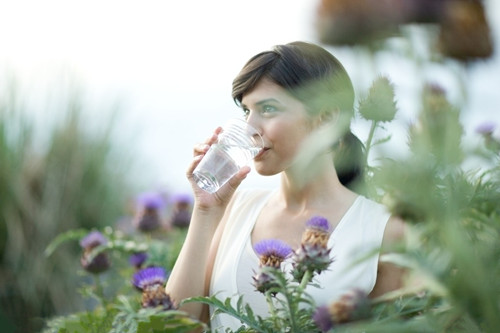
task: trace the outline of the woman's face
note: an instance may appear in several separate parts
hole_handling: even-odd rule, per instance
[[[267,79],[262,79],[253,90],[243,96],[241,104],[246,116],[247,122],[259,130],[264,140],[264,150],[254,158],[256,172],[260,174],[265,175],[274,175],[288,169],[292,164],[299,148],[306,137],[310,134],[314,127],[314,121],[308,114],[304,105],[297,99],[287,93],[285,89]]]

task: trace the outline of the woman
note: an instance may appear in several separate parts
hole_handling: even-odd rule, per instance
[[[307,145],[315,133],[346,118],[350,119],[353,113],[354,91],[347,73],[338,60],[323,48],[302,41],[277,46],[250,59],[233,82],[233,99],[242,109],[247,121],[260,131],[266,146],[254,159],[255,170],[263,176],[281,174],[281,186],[274,191],[260,190],[236,191],[251,169],[246,166],[217,192],[212,195],[198,188],[191,174],[220,132],[220,127],[204,143],[194,147],[194,159],[187,171],[195,196],[191,223],[182,249],[167,283],[166,290],[174,300],[179,301],[187,297],[218,294],[221,299],[239,294],[249,303],[257,314],[268,314],[264,297],[252,285],[252,272],[257,269],[259,261],[251,246],[264,239],[280,239],[294,248],[299,247],[306,221],[313,216],[322,216],[328,219],[332,228],[329,245],[333,247],[331,254],[335,259],[329,270],[318,275],[317,280],[321,288],[308,287],[307,292],[314,297],[318,305],[329,303],[353,288],[359,288],[375,296],[400,287],[402,272],[397,267],[380,262],[377,254],[350,269],[352,263],[383,245],[402,240],[405,227],[402,222],[390,216],[382,206],[352,191],[345,184],[357,185],[362,165],[338,172],[335,165],[340,166],[347,158],[346,152],[360,153],[360,143],[349,130],[330,147],[314,154],[308,165],[314,165],[313,170],[305,174],[298,158],[305,151],[311,151]],[[225,315],[219,315],[211,320],[211,329],[238,328],[240,323]],[[201,319],[206,310],[201,304],[191,303],[182,308]],[[333,162],[334,156],[343,158]]]

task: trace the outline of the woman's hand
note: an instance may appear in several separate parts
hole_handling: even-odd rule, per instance
[[[237,174],[233,177],[215,193],[209,193],[199,188],[193,176],[193,171],[208,151],[211,145],[217,142],[218,136],[222,131],[222,127],[218,127],[211,136],[203,143],[198,144],[194,147],[193,152],[194,157],[186,173],[188,179],[192,185],[195,201],[195,206],[197,205],[199,209],[209,210],[213,208],[225,208],[231,199],[235,191],[240,184],[246,177],[250,171],[249,166],[242,167]]]

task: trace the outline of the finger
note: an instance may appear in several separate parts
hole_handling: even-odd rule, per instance
[[[248,166],[243,166],[236,174],[236,175],[231,178],[228,182],[229,186],[230,186],[235,190],[247,176],[251,170],[252,169]]]
[[[203,155],[198,155],[194,157],[187,170],[186,171],[186,175],[188,179],[192,179],[193,173],[193,172],[197,166],[200,162],[204,155],[202,154]]]
[[[218,136],[222,131],[222,127],[217,127],[211,137],[208,138],[205,142],[205,143],[210,145],[216,142],[218,138]]]
[[[193,154],[194,156],[203,155],[209,150],[210,146],[210,145],[202,143],[195,145],[193,149]]]

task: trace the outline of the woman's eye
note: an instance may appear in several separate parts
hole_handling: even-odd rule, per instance
[[[262,109],[262,112],[265,113],[271,113],[276,111],[276,108],[274,106],[268,105],[264,105]]]

